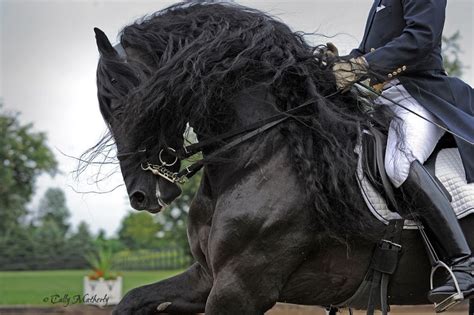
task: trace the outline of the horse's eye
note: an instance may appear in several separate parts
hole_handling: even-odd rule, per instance
[[[115,78],[111,78],[111,83],[113,84],[117,83],[117,80]]]
[[[114,113],[114,118],[120,121],[121,121],[123,117],[123,113],[121,112],[118,112]]]

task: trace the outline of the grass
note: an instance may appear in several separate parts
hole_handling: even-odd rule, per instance
[[[66,293],[70,296],[78,295],[82,295],[83,285],[83,277],[91,271],[85,270],[59,270],[57,271],[14,271],[0,272],[0,305],[32,305],[51,306],[51,304],[43,302],[44,298],[54,295],[64,296]],[[121,272],[123,279],[123,294],[133,288],[171,277],[181,272],[181,270],[171,270],[169,271],[127,271]]]

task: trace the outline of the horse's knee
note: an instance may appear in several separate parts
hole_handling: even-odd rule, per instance
[[[221,281],[215,281],[215,285],[212,289],[206,304],[206,314],[262,314],[273,306],[276,302],[278,298],[278,292],[273,288],[269,288],[261,287],[262,283],[257,281],[253,284],[247,284],[240,280],[234,278]]]

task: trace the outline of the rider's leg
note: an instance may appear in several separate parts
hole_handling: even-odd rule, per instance
[[[461,286],[461,290],[468,296],[473,294],[474,288],[474,278],[470,273],[459,269],[470,269],[472,264],[471,259],[471,252],[457,220],[451,205],[437,184],[422,165],[431,154],[436,144],[443,135],[443,131],[425,120],[402,108],[383,100],[379,101],[390,106],[398,118],[393,119],[390,126],[385,161],[387,174],[395,186],[400,188],[412,202],[414,208],[418,210],[416,214],[434,237],[440,248],[446,256],[446,263],[452,267]],[[402,86],[398,85],[384,91],[384,95],[423,116],[431,121],[437,121],[435,117],[426,110],[415,100],[409,94]],[[429,294],[430,299],[437,302],[456,292],[452,279],[447,280]]]
[[[427,121],[433,121],[437,123],[441,123],[438,119],[429,112],[422,106],[408,93],[404,87],[400,84],[392,87],[384,91],[383,95],[399,104],[403,107],[394,104],[380,97],[377,101],[389,106],[396,116],[391,122],[387,142],[387,146],[385,158],[385,166],[387,174],[394,186],[398,188],[408,177],[410,170],[410,166],[413,161],[417,160],[423,164],[429,157],[432,153],[436,145],[445,132],[436,126]],[[406,108],[427,119],[425,120],[409,111],[403,108]]]
[[[471,251],[469,247],[450,203],[436,183],[420,162],[414,161],[410,168],[410,172],[408,177],[401,187],[403,193],[409,197],[411,202],[416,209],[415,214],[430,231],[445,257],[444,262],[452,267],[457,280],[466,298],[470,297],[474,292],[474,278],[470,272],[474,270],[474,264],[471,258]],[[456,292],[456,290],[453,279],[449,277],[428,294],[428,298],[433,302],[440,302]]]

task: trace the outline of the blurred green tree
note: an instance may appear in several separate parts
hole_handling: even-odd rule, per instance
[[[39,132],[34,132],[32,124],[21,124],[19,120],[19,114],[11,113],[4,111],[2,102],[0,100],[0,211],[0,237],[5,237],[14,229],[18,227],[21,218],[27,214],[26,204],[29,202],[34,192],[35,182],[40,173],[47,172],[54,176],[56,170],[57,164],[53,154],[46,144],[46,134]]]
[[[97,235],[97,236],[93,242],[95,248],[104,248],[109,249],[114,253],[115,253],[124,249],[125,248],[124,244],[120,241],[120,239],[112,237],[113,238],[107,238],[106,233],[104,229],[100,229]]]
[[[38,218],[40,226],[49,222],[54,222],[64,238],[69,229],[68,220],[70,216],[70,212],[66,204],[66,198],[64,193],[61,189],[57,188],[48,188],[44,195],[40,201],[38,209]]]
[[[77,230],[68,238],[67,242],[67,246],[66,250],[64,254],[68,259],[68,268],[83,268],[87,266],[87,262],[84,256],[95,249],[94,238],[90,231],[89,225],[85,222],[81,221],[77,227]]]
[[[462,52],[460,45],[460,40],[463,38],[458,30],[450,36],[443,36],[442,39],[443,44],[442,47],[442,51],[445,71],[451,76],[462,77],[464,71],[467,67],[463,65],[459,57]]]
[[[34,246],[34,256],[32,257],[34,269],[56,269],[65,267],[69,257],[66,253],[68,252],[68,246],[62,227],[59,226],[55,220],[47,220],[43,222],[42,221],[40,226],[36,227],[33,232],[35,245]]]
[[[10,228],[9,233],[5,234],[0,237],[0,261],[0,270],[22,270],[35,269],[37,262],[34,258],[36,250],[36,242],[34,233],[35,227],[31,226],[24,226],[18,225],[14,228]]]
[[[70,212],[66,204],[66,198],[64,192],[58,188],[48,188],[40,200],[37,212],[38,216],[35,222],[36,228],[34,232],[35,248],[35,253],[34,260],[40,269],[57,269],[74,264],[77,257],[73,256],[78,253],[72,248],[68,238],[69,226],[68,220],[70,216]]]
[[[73,243],[78,243],[76,244],[82,243],[86,244],[92,242],[93,238],[92,234],[91,234],[89,226],[87,222],[81,221],[78,226],[77,229],[76,233],[73,234],[70,239]]]
[[[118,233],[120,241],[129,249],[152,249],[157,247],[158,243],[157,233],[160,229],[160,227],[154,220],[152,215],[147,212],[131,212],[123,219]]]

